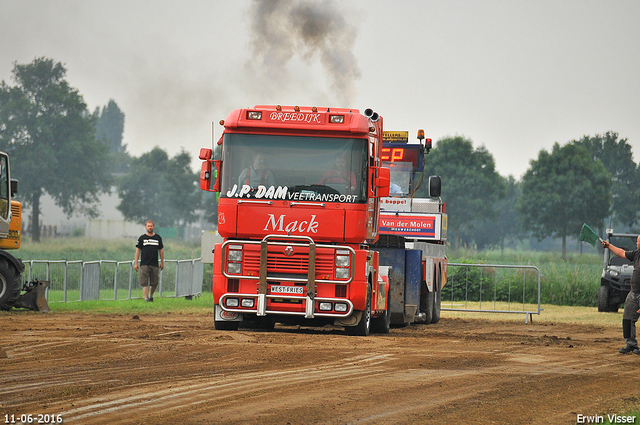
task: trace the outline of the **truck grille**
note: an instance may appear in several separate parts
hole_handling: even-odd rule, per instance
[[[308,255],[304,254],[295,254],[291,256],[287,256],[281,253],[274,253],[270,252],[267,261],[267,273],[303,274],[307,275],[309,266]],[[334,266],[334,256],[316,252],[316,276],[325,276],[333,274]],[[245,250],[243,263],[244,261],[245,272],[252,272],[258,275],[260,268],[260,251]]]

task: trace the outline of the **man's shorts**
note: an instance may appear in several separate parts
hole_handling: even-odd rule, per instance
[[[157,287],[159,282],[159,267],[142,265],[140,267],[140,286],[148,286]]]

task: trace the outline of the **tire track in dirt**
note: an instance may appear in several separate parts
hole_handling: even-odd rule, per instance
[[[128,415],[135,415],[137,410],[162,409],[164,415],[169,410],[185,408],[227,397],[231,393],[236,396],[255,391],[255,382],[268,382],[259,388],[264,391],[285,384],[307,383],[338,379],[342,380],[353,379],[383,370],[379,365],[389,360],[390,354],[378,354],[370,356],[361,356],[319,366],[278,371],[246,373],[229,377],[211,376],[203,382],[178,385],[174,383],[159,389],[129,391],[124,394],[110,394],[107,401],[98,400],[92,403],[65,412],[65,422],[72,422],[82,420],[82,423],[92,423],[92,420],[101,420],[103,416],[115,414],[121,416],[123,411]],[[212,379],[217,381],[212,383]]]
[[[421,369],[399,370],[391,364],[395,359],[392,354],[377,354],[344,359],[334,363],[279,371],[239,373],[228,376],[217,375],[203,379],[165,385],[150,384],[131,390],[109,394],[108,401],[103,397],[86,405],[65,412],[65,422],[80,421],[84,423],[127,423],[130,417],[137,417],[161,411],[164,417],[179,416],[181,411],[198,409],[207,404],[216,404],[220,401],[239,398],[245,399],[240,407],[225,403],[217,413],[226,421],[248,414],[253,404],[252,414],[264,414],[270,410],[265,402],[265,392],[270,394],[271,402],[277,404],[291,398],[291,394],[286,392],[277,397],[275,393],[280,387],[305,386],[305,404],[314,398],[309,395],[309,387],[320,386],[329,381],[339,382],[341,386],[378,385],[377,381],[392,382],[397,386],[405,382],[409,389],[412,382],[420,381],[424,385],[434,386],[441,381],[447,381],[450,388],[418,404],[413,401],[397,403],[386,408],[376,408],[373,414],[365,409],[357,423],[368,423],[410,414],[448,405],[454,402],[476,397],[482,393],[490,393],[501,387],[517,384],[524,375],[568,375],[581,374],[596,374],[608,365],[598,365],[596,361],[586,362],[582,359],[571,359],[556,361],[519,354],[506,356],[505,363],[482,369],[457,370],[447,369]],[[451,385],[454,380],[465,386],[462,393],[459,387]]]

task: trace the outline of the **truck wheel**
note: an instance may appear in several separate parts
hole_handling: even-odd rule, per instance
[[[345,330],[348,335],[359,336],[368,336],[370,332],[371,326],[371,287],[369,287],[367,293],[367,297],[364,311],[362,312],[362,316],[358,325],[354,326],[346,327]]]
[[[433,312],[432,316],[431,323],[434,324],[438,323],[440,319],[441,309],[441,295],[442,291],[438,290],[433,293],[434,295]],[[439,288],[439,283],[438,286]]]
[[[275,321],[268,317],[259,317],[257,321],[257,329],[266,330],[274,330],[275,326]]]
[[[423,288],[423,293],[421,293],[420,300],[420,311],[425,314],[425,319],[423,323],[426,324],[430,324],[433,318],[434,304],[434,292],[428,290],[425,284]]]
[[[0,310],[10,310],[19,296],[21,288],[20,279],[20,275],[14,267],[8,263],[6,259],[0,257]]]
[[[216,330],[238,330],[239,328],[240,322],[236,321],[227,321],[221,320],[223,321],[214,320],[214,326]]]
[[[383,315],[380,316],[371,320],[371,331],[375,333],[388,334],[390,331],[390,321],[389,304]]]
[[[598,290],[598,295],[597,293],[598,301],[598,312],[610,312],[609,295],[609,286],[601,285]]]

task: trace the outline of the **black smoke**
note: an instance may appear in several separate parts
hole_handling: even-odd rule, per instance
[[[272,81],[279,81],[281,88],[286,88],[292,84],[304,84],[304,79],[288,78],[297,71],[291,68],[292,59],[299,57],[310,63],[317,57],[331,85],[331,92],[334,98],[343,104],[338,106],[351,106],[356,94],[355,82],[361,75],[353,49],[357,35],[356,29],[349,21],[337,2],[332,0],[314,1],[270,0],[254,0],[250,13],[252,38],[251,45],[253,56],[250,65],[253,69],[260,69]]]

